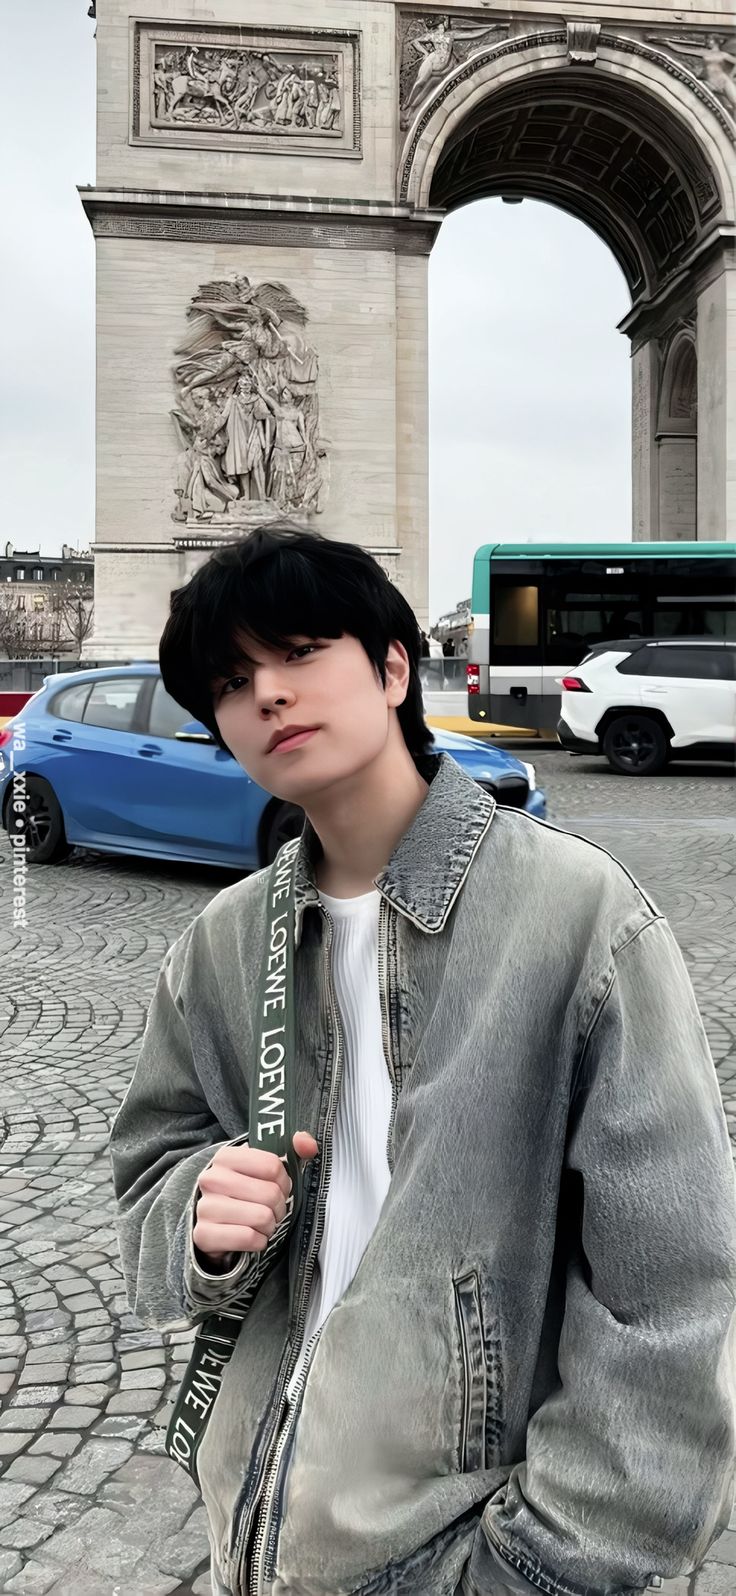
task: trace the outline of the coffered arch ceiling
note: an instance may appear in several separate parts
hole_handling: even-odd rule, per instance
[[[480,197],[536,198],[556,204],[591,226],[609,245],[624,272],[633,300],[657,290],[679,267],[721,205],[714,175],[693,136],[675,117],[669,117],[636,86],[621,80],[595,81],[590,73],[568,69],[525,79],[495,90],[452,129],[433,173],[429,199],[430,206],[449,210]]]

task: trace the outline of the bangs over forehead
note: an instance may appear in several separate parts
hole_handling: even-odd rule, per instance
[[[211,594],[211,614],[207,615],[205,605],[199,617],[202,629],[202,671],[210,686],[234,674],[241,663],[254,663],[250,650],[254,644],[273,649],[285,649],[295,637],[316,638],[337,638],[345,632],[352,632],[356,621],[354,605],[347,601],[339,581],[330,581],[328,576],[338,573],[316,573],[311,561],[296,549],[286,547],[275,550],[270,558],[257,561],[244,571],[231,570],[219,594]]]

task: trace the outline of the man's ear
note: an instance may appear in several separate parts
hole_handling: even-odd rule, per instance
[[[389,643],[385,665],[385,693],[388,706],[397,708],[406,700],[410,676],[410,662],[405,646],[398,640]]]

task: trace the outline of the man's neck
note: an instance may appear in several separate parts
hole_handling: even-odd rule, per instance
[[[322,855],[316,870],[317,886],[329,896],[350,898],[369,892],[422,805],[429,787],[417,769],[402,738],[400,744],[387,745],[384,755],[346,784],[320,795],[306,805],[307,815],[322,845]]]

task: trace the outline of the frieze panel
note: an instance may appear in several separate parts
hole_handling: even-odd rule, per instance
[[[691,31],[687,34],[675,35],[663,30],[657,32],[628,30],[626,34],[601,33],[600,43],[617,51],[656,60],[670,76],[685,86],[716,119],[732,144],[736,141],[736,34],[718,34]]]
[[[567,45],[567,33],[559,29],[551,31],[515,32],[513,36],[487,42],[479,41],[477,50],[464,64],[452,81],[442,84],[439,78],[431,87],[427,85],[427,95],[432,101],[421,115],[413,130],[410,141],[405,148],[402,160],[399,195],[402,202],[407,202],[412,166],[420,140],[437,107],[452,91],[456,83],[471,80],[476,72],[492,59],[499,59],[523,52],[533,44],[537,46]],[[450,67],[444,75],[447,79],[454,68]],[[522,27],[527,28],[527,24],[516,24],[516,28]],[[504,29],[505,35],[511,31],[507,25]],[[435,93],[439,82],[439,92]]]
[[[189,331],[177,348],[174,374],[178,400],[171,413],[180,447],[174,490],[177,502],[172,520],[201,530],[217,526],[237,532],[285,513],[316,514],[324,507],[328,474],[327,446],[319,431],[318,356],[305,334],[307,315],[302,305],[282,282],[254,283],[244,276],[202,284],[188,307]]]
[[[467,16],[453,14],[406,12],[399,16],[399,95],[401,128],[407,128],[424,101],[454,69],[482,48],[508,37],[512,27],[506,19],[478,25],[478,14]]]
[[[144,238],[172,242],[253,245],[286,249],[309,248],[336,248],[348,251],[393,251],[398,254],[429,256],[440,224],[400,219],[383,221],[372,216],[348,222],[328,215],[319,220],[275,213],[265,218],[256,214],[169,214],[137,207],[129,213],[122,207],[91,206],[87,201],[86,208],[95,237]]]
[[[670,54],[682,59],[690,72],[706,85],[736,121],[736,32],[715,34],[691,30],[676,34],[665,34],[663,30],[646,34],[647,41]]]
[[[202,25],[194,26],[136,22],[132,24],[132,65],[131,142],[190,148],[210,148],[327,154],[355,156],[360,154],[360,65],[358,33],[346,31],[267,29]]]

